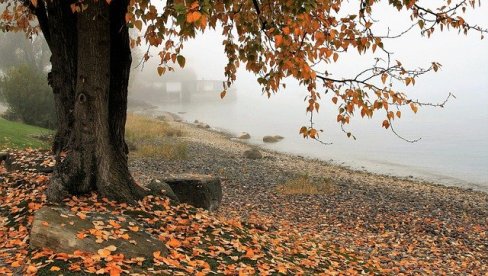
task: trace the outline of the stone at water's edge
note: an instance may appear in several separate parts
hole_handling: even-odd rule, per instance
[[[210,176],[205,175],[185,174],[170,178],[164,180],[171,188],[178,198],[181,203],[186,203],[193,206],[211,211],[217,210],[220,205],[222,198],[222,188],[220,179]]]
[[[112,245],[117,248],[114,254],[122,253],[127,258],[143,257],[147,259],[153,258],[153,252],[158,251],[165,255],[169,252],[164,244],[156,238],[145,232],[143,227],[136,221],[129,217],[121,215],[115,216],[105,213],[91,213],[83,220],[67,209],[63,208],[46,206],[36,211],[35,214],[30,237],[30,246],[33,248],[48,248],[58,253],[66,253],[70,254],[77,250],[86,252],[96,254],[98,250]],[[81,240],[76,236],[80,232],[94,228],[94,221],[102,222],[107,226],[109,220],[113,220],[120,224],[122,229],[126,229],[130,238],[128,240],[122,239],[114,239],[104,240],[100,243],[97,243],[95,237],[89,235]],[[138,226],[139,230],[136,232],[129,230],[128,226]],[[126,221],[120,221],[118,217],[123,217]]]
[[[249,150],[244,151],[243,156],[249,159],[255,160],[257,159],[261,159],[263,157],[261,152],[257,149],[254,148]]]
[[[285,138],[284,137],[277,135],[273,136],[264,136],[263,138],[263,142],[268,143],[275,143],[280,141]]]
[[[250,134],[246,132],[243,132],[236,138],[244,140],[249,139],[251,138]]]

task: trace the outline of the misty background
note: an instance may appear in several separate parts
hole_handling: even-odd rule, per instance
[[[419,142],[412,144],[399,139],[391,131],[381,128],[383,114],[379,114],[371,119],[354,118],[348,128],[358,139],[348,139],[336,122],[337,106],[333,105],[329,95],[322,99],[320,113],[313,116],[317,128],[325,130],[320,139],[334,144],[326,146],[312,140],[303,139],[298,133],[300,127],[309,123],[309,117],[305,111],[306,105],[303,99],[308,93],[292,79],[286,79],[287,88],[269,98],[261,94],[261,87],[257,84],[255,75],[239,68],[237,80],[233,86],[236,100],[220,100],[219,91],[215,91],[215,101],[193,102],[189,104],[169,103],[156,104],[160,111],[184,112],[183,117],[188,121],[199,120],[236,135],[241,132],[249,132],[252,137],[250,142],[271,149],[334,162],[355,168],[386,174],[415,177],[448,185],[460,186],[483,190],[488,190],[488,74],[488,39],[480,40],[480,34],[472,31],[466,36],[455,31],[445,32],[436,31],[430,39],[421,36],[417,26],[412,31],[398,39],[385,40],[385,45],[407,68],[426,67],[435,60],[444,66],[438,73],[429,73],[418,79],[414,87],[397,86],[398,90],[406,91],[412,99],[418,99],[423,102],[442,103],[451,91],[457,97],[448,102],[444,108],[422,107],[416,115],[408,109],[402,110],[402,119],[395,121],[395,128],[399,134],[408,139],[422,138]],[[209,31],[186,43],[183,53],[187,61],[185,69],[177,74],[194,73],[199,80],[224,80],[224,69],[226,62],[220,31]],[[376,7],[373,17],[379,21],[376,34],[385,34],[389,30],[391,34],[399,33],[412,23],[406,13],[402,18],[395,9],[383,4]],[[361,56],[352,52],[340,56],[338,64],[330,65],[326,69],[337,77],[353,76],[373,63],[373,55]],[[488,6],[484,5],[463,15],[472,24],[488,26]],[[140,73],[140,67],[136,68],[135,83],[152,81],[157,74],[155,64],[148,64]],[[266,144],[262,142],[263,135],[280,135],[286,138],[277,144]],[[133,84],[131,93],[132,97],[144,98],[144,94]],[[157,57],[157,50],[152,54]]]

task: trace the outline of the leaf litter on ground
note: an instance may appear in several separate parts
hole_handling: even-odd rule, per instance
[[[78,240],[90,236],[103,240],[124,239],[129,240],[132,232],[144,231],[164,242],[169,250],[169,255],[162,254],[163,250],[153,252],[153,258],[127,258],[113,246],[108,246],[93,254],[80,251],[70,252],[54,252],[48,249],[34,250],[29,247],[29,234],[35,211],[48,204],[44,195],[50,176],[32,169],[10,172],[0,165],[0,274],[53,275],[74,273],[115,275],[132,274],[210,275],[215,274],[238,275],[305,275],[322,274],[329,275],[388,274],[393,275],[401,273],[409,274],[464,273],[483,276],[487,271],[487,235],[488,227],[485,220],[474,223],[468,219],[464,225],[454,221],[449,225],[445,220],[434,217],[417,217],[410,212],[383,213],[363,208],[352,213],[358,214],[356,220],[345,222],[338,216],[321,217],[321,222],[306,222],[282,221],[278,223],[273,214],[250,215],[244,220],[239,217],[219,216],[185,205],[172,206],[169,199],[151,196],[145,198],[136,206],[111,201],[94,193],[84,196],[67,198],[62,204],[81,219],[93,213],[108,213],[122,220],[125,215],[130,216],[143,226],[132,226],[122,229],[118,220],[94,222],[93,228],[77,234]],[[44,155],[43,165],[54,166],[54,161],[48,153],[31,150],[15,152],[17,159],[27,163]],[[376,225],[371,225],[366,218],[370,214],[375,214]],[[308,212],[319,212],[315,205]],[[295,209],[285,203],[291,213]]]

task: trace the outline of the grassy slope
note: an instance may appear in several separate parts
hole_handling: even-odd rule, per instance
[[[13,148],[20,149],[29,147],[34,148],[48,148],[49,144],[32,137],[34,135],[38,135],[47,134],[51,132],[51,130],[46,129],[15,122],[8,121],[0,117],[0,150],[7,148]]]

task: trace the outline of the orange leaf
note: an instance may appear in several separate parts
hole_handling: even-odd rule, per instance
[[[11,263],[11,267],[16,268],[21,266],[21,263],[18,261],[14,261],[16,262]]]
[[[34,274],[37,273],[38,270],[37,267],[33,266],[34,265],[29,265],[26,271],[26,272],[30,274]]]
[[[278,47],[279,46],[283,43],[283,37],[280,35],[275,35],[274,37],[275,41],[275,45]]]
[[[168,242],[166,243],[168,246],[176,248],[181,246],[181,242],[178,240],[173,238]]]
[[[139,231],[139,227],[137,226],[131,226],[127,227],[132,231],[135,232]]]
[[[130,22],[132,18],[132,14],[130,13],[126,13],[125,18],[126,23],[129,23]]]
[[[193,23],[199,20],[201,17],[202,16],[200,12],[196,11],[195,12],[191,12],[187,14],[186,21],[189,23]]]
[[[246,255],[244,255],[248,258],[250,258],[254,257],[255,254],[253,250],[254,249],[248,248],[246,252]]]
[[[86,214],[80,212],[79,211],[76,215],[81,219],[83,220],[86,219]]]
[[[333,58],[334,62],[338,62],[337,61],[339,57],[339,54],[338,53],[334,53]]]
[[[143,22],[140,20],[138,20],[134,22],[135,27],[140,31],[142,30],[142,28]]]

